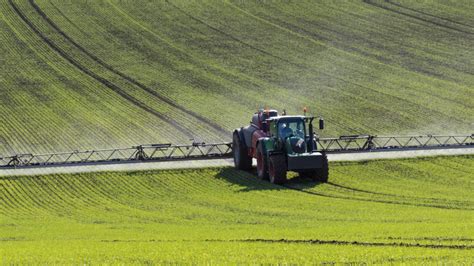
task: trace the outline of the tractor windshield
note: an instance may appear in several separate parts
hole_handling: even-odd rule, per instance
[[[278,126],[279,132],[279,136],[283,139],[288,138],[286,137],[294,136],[299,137],[304,139],[305,137],[305,128],[303,120],[297,119],[299,120],[281,121],[280,122]]]

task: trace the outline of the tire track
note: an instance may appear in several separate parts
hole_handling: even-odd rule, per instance
[[[284,58],[252,45],[245,42],[239,39],[234,36],[223,31],[188,13],[182,9],[172,3],[168,0],[166,2],[181,13],[193,20],[199,23],[204,25],[209,28],[249,48],[276,59],[286,63],[287,64],[298,68],[303,70],[307,70],[309,68],[303,64],[296,63]],[[319,72],[329,76],[334,79],[347,83],[352,84],[361,88],[371,90],[363,86],[343,79],[323,72]],[[342,124],[337,121],[327,120],[333,124],[342,128],[346,128],[346,125]],[[358,98],[363,101],[364,99],[356,95],[347,95],[354,98]],[[340,91],[337,93],[341,93]]]
[[[256,47],[241,40],[236,37],[221,30],[192,15],[187,12],[169,1],[170,0],[165,0],[165,2],[181,13],[193,20],[199,23],[204,25],[213,30],[245,46],[257,51],[261,53],[277,59],[285,62],[292,65],[300,67],[304,67],[304,66],[297,64],[286,59],[273,54],[260,48]]]
[[[461,204],[470,204],[470,202],[461,201],[457,200],[445,199],[434,198],[418,197],[409,196],[393,194],[383,193],[371,191],[360,189],[350,187],[337,184],[330,182],[329,182],[325,184],[335,187],[350,191],[369,194],[376,195],[398,198],[401,200],[425,200],[434,202],[438,204],[456,204],[454,205]]]
[[[229,240],[207,239],[204,241],[209,242],[243,242],[247,243],[249,242],[272,243],[297,244],[327,245],[341,245],[364,246],[391,247],[409,247],[420,248],[443,249],[473,250],[474,246],[470,245],[461,245],[429,244],[414,243],[400,242],[393,242],[389,243],[383,242],[366,242],[352,241],[334,240],[304,239],[268,239],[256,238],[254,239],[243,239]]]
[[[192,132],[178,124],[177,122],[168,118],[127,93],[123,89],[104,78],[100,76],[88,69],[82,65],[76,60],[70,56],[45,35],[41,33],[38,29],[24,14],[16,5],[12,0],[9,0],[9,3],[12,7],[17,15],[27,24],[30,29],[34,31],[36,35],[40,37],[48,46],[59,54],[63,58],[79,70],[97,81],[113,91],[136,106],[150,114],[151,114],[168,123],[176,129],[184,134],[188,137],[193,137]]]
[[[393,8],[387,7],[383,5],[376,3],[371,0],[363,0],[363,2],[369,5],[379,8],[383,9],[390,12],[396,13],[396,14],[408,17],[430,24],[435,25],[439,27],[458,32],[458,33],[462,33],[470,35],[474,35],[474,33],[460,29],[444,24],[433,21],[419,17],[410,14],[402,11],[397,10]]]
[[[289,22],[272,16],[272,20],[273,20],[291,30],[311,37],[314,39],[319,39],[332,44],[339,49],[360,54],[360,55],[377,60],[386,64],[397,64],[411,71],[419,72],[428,75],[442,78],[449,81],[452,77],[441,72],[432,71],[424,68],[416,67],[411,64],[408,65],[398,64],[395,59],[391,59],[386,56],[368,51],[364,49],[351,45],[345,40],[358,41],[369,45],[367,46],[379,50],[384,50],[388,48],[370,39],[364,38],[362,34],[348,34],[340,30],[336,30],[330,27],[323,26],[316,22],[312,21],[303,20],[305,24],[309,24],[314,27],[330,33],[333,35],[337,36],[337,43],[334,38],[324,36],[315,32],[310,31],[302,27]],[[452,66],[441,60],[439,61],[433,61],[436,59],[430,59],[423,57],[419,57],[416,53],[407,52],[407,56],[416,61],[425,61],[430,64],[434,64],[449,68],[461,73],[472,75],[474,74],[474,72],[458,68],[457,65]],[[290,14],[283,12],[284,16],[287,17],[292,14]],[[406,45],[405,43],[397,42],[401,46]],[[397,51],[389,51],[389,54],[393,54]],[[443,97],[437,96],[445,100],[451,100]],[[276,9],[274,10],[282,12]]]
[[[391,0],[385,0],[385,2],[399,7],[404,9],[408,10],[425,15],[431,17],[442,20],[447,21],[454,24],[458,24],[458,25],[467,27],[472,28],[474,27],[472,26],[461,22],[455,21],[450,19],[435,15],[422,11],[402,5]]]
[[[321,73],[330,77],[335,80],[350,84],[365,90],[375,93],[381,94],[389,98],[394,98],[403,102],[408,102],[412,103],[416,106],[420,106],[416,102],[398,95],[386,92],[383,92],[379,90],[361,85],[352,81],[345,80],[344,78],[326,73],[322,71],[318,71]],[[287,25],[287,23],[283,23],[284,26],[272,22],[266,19],[253,15],[259,19],[263,20],[270,24],[283,29],[305,39],[309,40],[313,42],[319,42],[318,40],[312,37],[310,33],[303,32],[303,33],[296,31]],[[289,64],[297,67],[303,70],[307,70],[309,68],[303,64],[299,64],[277,56],[270,53],[274,58],[279,58],[283,61]],[[442,116],[447,115],[440,111],[430,108],[427,106],[421,106],[421,108],[428,109],[431,115],[432,114],[436,113]],[[365,56],[365,58],[384,65],[388,67],[395,67],[374,59],[369,56]],[[354,94],[348,94],[352,97],[361,101],[365,101],[366,99]],[[341,49],[334,46],[334,48],[347,53],[355,55],[349,50]],[[340,127],[345,128],[345,126],[340,124],[336,121],[330,121],[331,123]],[[199,22],[204,24],[213,29],[216,29],[201,20],[197,19],[195,20]],[[423,75],[429,75],[435,77],[439,79],[436,75],[432,75],[433,73],[416,73]],[[459,117],[451,116],[450,119],[454,121],[458,121]],[[259,51],[260,49],[251,45],[246,45],[251,48]],[[217,29],[220,32],[232,38],[236,38],[231,35],[230,36],[226,33]],[[407,69],[403,69],[412,73],[415,71]],[[381,106],[380,109],[386,109],[386,106]],[[242,10],[242,12],[247,13],[247,12]],[[229,5],[234,6],[233,3]],[[339,90],[338,93],[342,93]],[[240,9],[241,8],[235,7],[236,8]],[[188,14],[191,18],[192,16]],[[373,105],[373,102],[370,103]],[[443,99],[442,97],[439,98]]]
[[[235,243],[242,242],[244,243],[255,242],[277,244],[281,243],[284,244],[301,244],[324,245],[343,245],[364,246],[393,247],[406,247],[421,248],[444,249],[448,249],[469,250],[474,249],[474,246],[470,245],[464,245],[426,244],[418,243],[396,242],[373,242],[355,241],[333,240],[307,239],[273,239],[256,238],[252,239],[232,239],[228,240],[220,239],[191,240],[186,240],[186,242],[203,242],[226,243]],[[168,243],[178,243],[184,240],[160,239],[149,239],[145,240],[131,239],[121,240],[123,239],[112,239],[110,240],[102,240],[99,242],[128,243],[143,243],[147,242]]]
[[[88,37],[90,37],[90,35],[84,31],[72,21],[55,5],[53,1],[51,1],[49,2],[54,9],[66,20],[75,28],[83,34]]]
[[[87,50],[75,41],[58,27],[36,4],[34,0],[29,0],[29,2],[38,14],[55,30],[62,36],[78,49],[82,52],[88,56],[94,61],[108,70],[117,75],[121,77],[132,84],[138,87],[152,95],[169,105],[184,112],[197,120],[206,124],[218,132],[226,136],[230,133],[225,129],[216,123],[207,118],[200,115],[193,111],[189,110],[182,106],[158,93],[137,80],[116,69],[99,58]],[[9,0],[10,2],[13,0]]]
[[[454,206],[446,206],[430,204],[424,204],[404,202],[387,200],[373,199],[369,199],[359,198],[344,196],[331,195],[313,191],[303,190],[305,189],[300,189],[286,185],[282,185],[282,187],[303,193],[329,198],[333,198],[349,200],[369,202],[378,203],[390,204],[401,205],[421,207],[426,207],[442,209],[455,210],[462,210],[473,211],[474,209],[470,208],[465,208]]]

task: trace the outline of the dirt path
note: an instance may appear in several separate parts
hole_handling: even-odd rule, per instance
[[[77,173],[111,171],[134,171],[153,170],[160,169],[164,170],[169,169],[180,169],[218,167],[233,167],[233,158],[226,158],[224,159],[206,159],[198,160],[176,161],[146,162],[126,162],[104,163],[92,163],[84,165],[40,166],[42,167],[27,167],[15,169],[0,169],[0,176],[40,175],[51,174]],[[474,154],[474,147],[472,148],[436,149],[420,150],[396,151],[386,151],[366,152],[350,153],[328,154],[329,161],[359,161],[383,159],[390,159],[411,158],[431,156],[462,155],[470,155]]]

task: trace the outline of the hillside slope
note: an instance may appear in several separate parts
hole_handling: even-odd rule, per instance
[[[411,264],[448,262],[470,264],[473,260],[474,237],[473,232],[474,210],[472,174],[474,160],[472,156],[406,160],[377,161],[362,163],[331,163],[331,183],[319,184],[306,180],[293,179],[284,187],[257,180],[254,175],[228,168],[173,171],[164,171],[12,177],[0,177],[0,256],[4,264],[98,264],[193,263],[212,264],[260,263],[311,264],[317,261],[331,263],[407,263]]]
[[[11,153],[96,148],[154,142],[188,142],[191,137],[208,141],[228,140],[230,130],[248,122],[251,113],[261,106],[269,106],[299,114],[303,106],[308,106],[311,113],[323,115],[329,123],[325,135],[357,133],[464,133],[474,130],[474,51],[472,47],[474,36],[473,6],[467,1],[433,1],[423,5],[407,1],[390,1],[370,0],[340,3],[305,1],[281,3],[232,1],[228,2],[150,1],[60,1],[8,0],[0,3],[0,154]]]

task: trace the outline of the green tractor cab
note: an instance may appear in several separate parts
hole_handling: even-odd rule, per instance
[[[245,144],[240,142],[239,136],[245,137],[244,135],[246,128],[237,129],[234,133],[234,145],[239,145],[239,150],[234,148],[234,161],[237,169],[248,170],[242,168],[240,163],[243,159],[251,162],[252,157],[257,159],[257,174],[260,179],[268,179],[273,183],[280,184],[286,182],[287,171],[292,171],[297,172],[302,176],[311,178],[316,181],[323,182],[327,182],[329,173],[327,156],[323,153],[317,151],[317,149],[312,122],[315,117],[301,116],[282,116],[274,115],[265,118],[265,120],[259,122],[260,128],[252,132],[252,138],[250,147],[238,144]],[[324,129],[324,122],[321,118],[319,121],[319,129]]]

